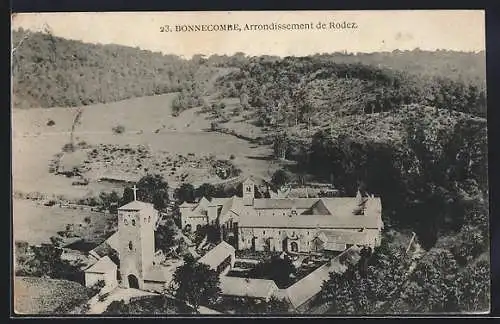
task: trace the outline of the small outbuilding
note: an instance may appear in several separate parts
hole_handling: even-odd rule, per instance
[[[113,287],[118,284],[117,279],[117,266],[108,256],[104,256],[104,257],[100,259],[94,264],[88,268],[84,270],[85,276],[85,286],[90,287],[97,283],[100,279],[104,281],[106,287]]]

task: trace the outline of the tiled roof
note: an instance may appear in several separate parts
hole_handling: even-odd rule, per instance
[[[326,208],[330,211],[331,215],[346,216],[353,215],[354,207],[358,206],[356,198],[348,197],[337,197],[333,198],[321,198],[321,201]]]
[[[209,206],[220,206],[224,205],[227,201],[233,199],[231,198],[212,198],[210,202]]]
[[[201,199],[196,206],[195,208],[194,206],[193,212],[203,213],[207,211],[208,206],[210,205],[210,201],[209,201],[204,197],[201,198]]]
[[[318,200],[318,198],[261,198],[259,199],[255,199],[253,206],[256,209],[289,209],[294,207],[300,209],[307,209],[312,207]]]
[[[119,241],[119,235],[117,230],[116,232],[109,237],[107,238],[105,242],[113,249],[117,251],[119,251],[119,246],[120,248]]]
[[[133,201],[117,209],[122,210],[136,210],[149,209],[154,208],[152,204],[144,202],[138,201]]]
[[[171,264],[166,266],[164,265],[152,265],[145,271],[144,276],[144,281],[165,282],[170,282],[173,278],[173,274],[178,267],[183,264],[183,260],[172,260]]]
[[[106,273],[117,269],[117,265],[107,256],[104,256],[104,257],[100,259],[93,265],[86,269],[85,268],[85,272],[94,273]]]
[[[180,205],[179,206],[180,208],[189,207],[193,208],[197,206],[197,204],[193,203],[189,203],[185,201],[186,202],[184,202]]]
[[[209,251],[197,261],[204,264],[205,264],[211,267],[211,268],[215,268],[221,264],[228,256],[235,252],[235,248],[226,242],[223,241]]]
[[[241,217],[239,221],[239,227],[257,227],[280,228],[378,228],[379,220],[375,217],[369,217],[361,215],[343,216],[321,215],[298,215],[296,216],[284,216],[262,217]]]
[[[273,280],[244,278],[224,276],[220,280],[220,286],[222,295],[239,296],[243,297],[246,296],[256,298],[266,298],[271,296],[278,288]]]
[[[148,268],[144,274],[144,280],[149,281],[161,282],[165,282],[166,281],[165,274],[162,267],[158,266],[153,266],[149,268]]]
[[[319,234],[323,234],[326,239],[326,242],[331,243],[354,244],[358,244],[366,241],[367,237],[368,237],[367,232],[361,232],[328,230],[327,231],[323,231]]]
[[[91,253],[96,253],[99,257],[103,257],[111,254],[113,250],[119,253],[119,238],[118,231],[114,233],[103,242],[92,250]]]

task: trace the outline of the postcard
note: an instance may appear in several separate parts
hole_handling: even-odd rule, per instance
[[[485,36],[485,13],[481,10],[388,10],[378,11],[91,12],[27,13],[12,15],[12,161],[13,313],[17,316],[169,316],[224,317],[262,315],[274,317],[452,314],[484,314],[490,312],[490,283]]]

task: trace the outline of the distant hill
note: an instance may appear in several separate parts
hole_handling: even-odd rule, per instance
[[[90,44],[53,36],[43,33],[31,33],[16,50],[13,59],[13,107],[68,107],[111,102],[131,98],[178,91],[193,81],[204,82],[208,81],[215,70],[194,60],[186,60],[174,55],[166,55],[137,48],[115,45]],[[25,31],[13,31],[12,40],[15,48],[26,35]]]
[[[245,97],[250,109],[257,111],[261,118],[260,123],[290,125],[308,121],[316,114],[352,115],[396,110],[403,105],[419,104],[468,113],[478,116],[486,117],[486,91],[484,79],[479,77],[480,63],[476,69],[466,68],[478,72],[467,77],[457,73],[455,79],[448,77],[446,65],[433,75],[426,73],[413,73],[407,71],[418,70],[417,64],[405,71],[387,67],[356,62],[372,57],[368,54],[353,57],[351,63],[344,63],[349,56],[332,54],[303,57],[290,57],[273,61],[254,59],[238,71],[229,74],[219,79],[218,84],[224,96],[231,97],[235,93]],[[383,59],[377,60],[389,63],[389,59],[381,53]],[[453,69],[458,68],[455,64],[449,66]],[[428,52],[421,55],[432,57]],[[411,52],[402,55],[415,55]],[[466,54],[455,54],[459,57]]]
[[[370,77],[353,77],[364,82],[360,85],[341,84],[345,75],[338,75],[335,83],[328,74],[332,72],[332,66],[344,65],[354,72],[360,65],[370,66],[374,74],[380,75],[379,69],[396,75],[402,71],[423,79],[432,79],[440,85],[428,87],[431,98],[434,90],[444,84],[454,92],[457,84],[472,85],[479,94],[485,89],[485,54],[447,51],[428,52],[419,50],[353,54],[344,53],[318,54],[303,58],[282,58],[271,56],[250,57],[241,52],[233,55],[214,55],[207,57],[196,55],[189,61],[180,57],[127,46],[92,44],[62,38],[39,32],[28,32],[21,29],[13,32],[12,40],[15,51],[13,58],[13,106],[17,108],[42,107],[73,107],[98,103],[106,103],[131,98],[181,91],[196,92],[195,98],[215,92],[209,85],[219,76],[224,76],[229,70],[224,68],[240,69],[224,80],[231,96],[238,96],[244,83],[264,82],[266,88],[274,88],[268,82],[283,82],[280,76],[293,74],[309,79],[308,91],[321,98],[334,97],[333,102],[344,101],[348,104],[350,98],[338,93],[332,93],[331,89],[352,89],[354,94],[360,92],[366,95],[365,101],[376,95]],[[308,70],[298,71],[295,62],[301,62]],[[414,78],[398,80],[403,84],[414,83]],[[284,89],[276,88],[276,96]],[[269,95],[264,89],[258,94]],[[194,106],[186,102],[185,107]],[[194,103],[202,102],[197,99]]]

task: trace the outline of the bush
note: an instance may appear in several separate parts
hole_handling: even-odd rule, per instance
[[[51,119],[48,120],[46,125],[49,126],[54,126],[55,125],[55,121]]]
[[[114,127],[113,126],[112,130],[114,134],[121,134],[125,132],[125,127],[121,125],[118,125]]]
[[[63,146],[62,151],[67,153],[70,152],[74,152],[75,149],[73,143],[67,143]]]

